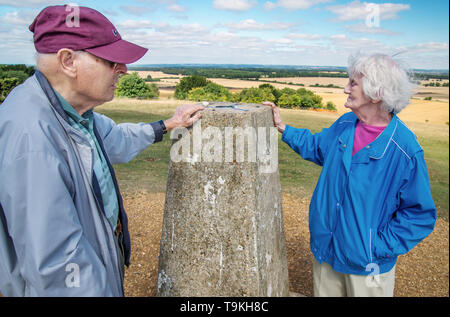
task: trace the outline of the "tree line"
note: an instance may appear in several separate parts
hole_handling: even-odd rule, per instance
[[[427,83],[423,84],[423,86],[428,87],[449,87],[449,82],[445,82],[441,84],[440,82],[429,82],[431,83]]]
[[[185,99],[195,101],[225,101],[247,103],[260,103],[264,101],[271,101],[283,108],[300,109],[298,108],[309,109],[324,109],[336,111],[336,106],[331,101],[324,105],[322,97],[304,88],[295,89],[289,88],[278,89],[269,83],[262,84],[257,87],[245,88],[236,93],[232,93],[225,87],[218,84],[214,83],[202,76],[189,76],[181,79],[175,90],[174,97],[177,99]]]
[[[343,71],[330,72],[326,71],[304,70],[281,68],[227,68],[183,66],[185,67],[133,67],[133,70],[152,71],[160,71],[167,74],[189,76],[201,76],[209,78],[241,79],[252,79],[286,77],[339,77],[344,78],[348,77],[347,72]]]

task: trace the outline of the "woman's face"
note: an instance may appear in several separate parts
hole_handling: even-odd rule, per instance
[[[372,104],[372,100],[366,96],[363,91],[362,82],[362,76],[354,76],[356,77],[350,78],[344,90],[344,93],[349,95],[348,96],[347,100],[344,106],[352,110],[352,111],[360,109],[363,106]]]

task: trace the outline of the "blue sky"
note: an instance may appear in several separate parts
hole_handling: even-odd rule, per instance
[[[449,2],[445,0],[422,1],[416,0],[406,1],[312,0],[118,0],[103,1],[80,0],[71,3],[96,9],[109,18],[116,26],[123,38],[149,48],[150,52],[135,64],[209,63],[222,64],[251,64],[332,66],[346,66],[348,56],[357,51],[393,54],[401,52],[399,56],[413,68],[449,69]],[[34,63],[35,56],[31,33],[27,28],[39,11],[47,5],[70,3],[57,0],[0,0],[0,63]]]

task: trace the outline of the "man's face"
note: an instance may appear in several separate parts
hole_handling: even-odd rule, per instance
[[[80,102],[84,102],[88,105],[96,106],[112,100],[114,97],[114,93],[119,76],[127,72],[127,68],[125,64],[119,64],[111,62],[95,56],[87,52],[79,52],[80,66],[78,69],[77,84],[77,90],[82,99]]]
[[[343,92],[349,95],[345,104],[345,107],[351,109],[352,111],[360,108],[365,105],[371,104],[371,99],[366,96],[363,91],[362,82],[362,76],[354,76],[356,77],[350,78]]]

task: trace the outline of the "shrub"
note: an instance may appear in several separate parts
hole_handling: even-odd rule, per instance
[[[269,101],[273,102],[275,101],[275,97],[272,92],[273,91],[269,88],[267,87],[262,89],[258,88],[247,88],[243,89],[240,93],[236,94],[233,99],[237,102],[250,103],[261,103],[264,101]]]
[[[312,94],[311,96],[305,96],[302,98],[310,98],[311,100],[311,108],[316,109],[324,108],[323,107],[322,100],[324,99],[320,96],[313,93]]]
[[[206,85],[207,86],[194,88],[190,90],[187,99],[195,101],[232,101],[232,95],[226,87],[211,82]]]
[[[283,108],[309,108],[318,109],[323,107],[322,102],[322,97],[313,93],[313,92],[308,90],[304,88],[300,88],[296,90],[289,88],[285,88],[281,90],[282,94],[278,100],[278,105]]]
[[[274,102],[277,103],[279,98],[281,97],[282,93],[279,89],[276,89],[273,85],[269,84],[265,83],[267,84],[262,84],[257,88],[262,89],[263,89],[267,88],[271,90],[272,93],[275,98]]]
[[[278,100],[278,105],[282,108],[297,108],[301,107],[301,98],[299,95],[295,94],[284,93],[281,96]]]
[[[0,65],[0,103],[2,103],[6,97],[14,87],[22,83],[30,76],[34,74],[35,70],[33,66],[19,65]]]
[[[1,96],[0,102],[4,102],[3,101],[7,96],[13,88],[20,84],[21,84],[21,80],[15,77],[11,78],[6,78],[0,79],[0,98]]]
[[[158,87],[154,84],[147,84],[144,79],[138,76],[138,75],[135,71],[134,73],[121,76],[117,85],[117,88],[114,95],[124,97],[146,99],[156,98],[159,96],[159,92]]]
[[[207,85],[207,84],[211,82],[204,77],[202,76],[193,75],[195,76],[190,76],[182,78],[178,84],[176,86],[174,96],[177,99],[186,99],[191,89],[199,87],[203,87]]]
[[[280,90],[281,94],[293,95],[297,93],[297,91],[291,88],[284,88]],[[299,89],[303,89],[305,88],[301,88]]]
[[[326,109],[332,111],[337,111],[337,109],[335,105],[332,101],[328,101],[326,104]]]

